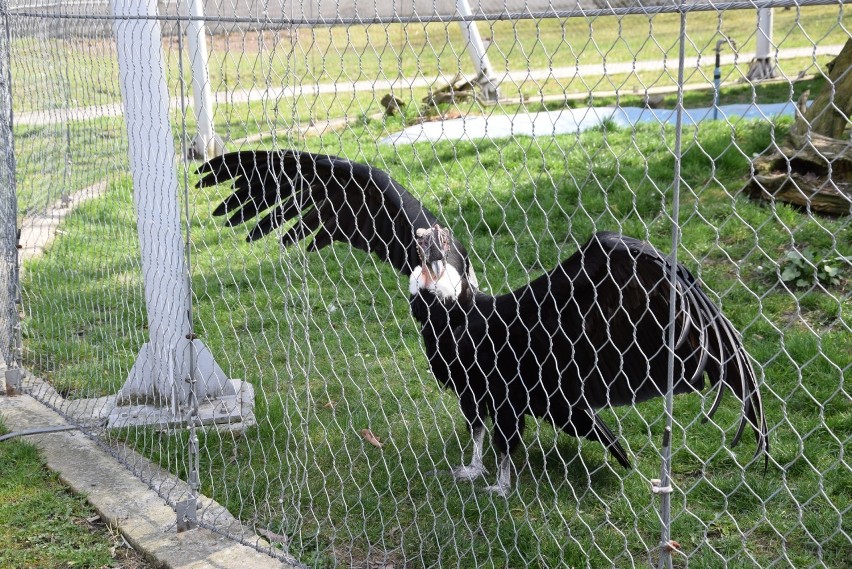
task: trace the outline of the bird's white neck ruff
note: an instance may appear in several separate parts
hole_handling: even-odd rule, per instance
[[[427,273],[423,271],[422,266],[416,266],[410,276],[409,291],[412,296],[416,295],[420,290],[425,290],[431,292],[440,299],[446,301],[453,301],[457,300],[462,291],[462,278],[456,269],[449,264],[445,264],[439,278],[435,280],[430,277]]]

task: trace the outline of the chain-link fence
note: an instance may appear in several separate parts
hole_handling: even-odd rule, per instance
[[[846,382],[852,363],[852,157],[850,125],[852,47],[847,10],[842,2],[470,2],[84,2],[0,1],[4,26],[0,44],[1,340],[7,367],[26,369],[25,390],[93,435],[177,508],[180,526],[197,523],[309,567],[542,566],[841,567],[852,553],[850,533],[850,396]],[[199,185],[198,166],[223,150],[232,153],[210,166],[216,176]],[[702,368],[726,395],[718,404],[715,388],[692,392],[683,383],[703,384]],[[608,236],[586,245],[601,230],[651,243],[660,253]],[[505,311],[488,299],[519,289]],[[769,447],[767,467],[762,453],[761,404]],[[438,295],[441,305],[417,305]]]

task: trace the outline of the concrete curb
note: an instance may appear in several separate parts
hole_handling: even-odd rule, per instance
[[[220,505],[205,497],[201,497],[202,509],[197,513],[201,522],[217,528],[220,532],[199,528],[177,534],[175,510],[151,488],[159,488],[171,501],[173,496],[179,499],[185,494],[186,485],[133,451],[125,448],[115,448],[128,468],[119,463],[116,458],[82,432],[68,431],[26,437],[38,446],[49,467],[74,491],[86,497],[106,522],[118,528],[130,544],[156,566],[171,569],[243,569],[249,568],[265,569],[302,567],[298,563],[278,560],[222,534],[237,535],[241,541],[263,548],[270,547],[264,540],[242,526]],[[67,424],[63,417],[28,395],[12,397],[0,396],[0,411],[8,428],[12,431]],[[146,474],[147,484],[128,469]]]

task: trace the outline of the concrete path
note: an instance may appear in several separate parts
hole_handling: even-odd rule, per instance
[[[40,256],[55,237],[62,221],[77,207],[90,200],[102,197],[109,187],[106,181],[102,181],[77,191],[62,199],[56,201],[44,210],[25,216],[21,223],[19,243],[20,244],[19,259],[22,263]]]
[[[214,97],[217,104],[234,104],[265,100],[271,101],[297,96],[311,96],[325,94],[353,94],[363,92],[373,92],[377,97],[391,91],[401,91],[445,83],[453,77],[435,77],[401,78],[364,81],[311,84],[270,88],[253,87],[248,89],[216,92]],[[542,82],[548,79],[569,80],[573,78],[667,70],[674,74],[677,69],[677,59],[608,63],[518,71],[509,71],[500,76],[501,82],[519,85],[528,81]],[[15,124],[36,126],[60,123],[77,120],[89,120],[100,117],[115,117],[124,114],[121,102],[96,106],[21,113],[16,113],[14,117]],[[790,59],[838,54],[843,46],[838,45],[780,49],[777,54],[777,59]],[[688,57],[686,63],[688,68],[704,67],[713,70],[714,56]],[[726,53],[721,56],[721,64],[746,63],[753,58],[755,54],[735,54]],[[173,98],[172,109],[180,109],[181,103],[179,98]]]

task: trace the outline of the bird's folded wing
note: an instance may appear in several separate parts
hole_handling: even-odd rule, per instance
[[[579,379],[578,385],[563,386],[568,398],[581,399],[592,408],[633,404],[664,394],[667,388],[671,279],[671,261],[648,243],[612,233],[599,233],[555,269],[513,292],[497,299],[503,318],[529,330],[531,350],[540,362],[550,361],[552,373]],[[737,443],[747,423],[753,428],[760,453],[767,445],[765,419],[754,370],[737,332],[684,266],[678,265],[675,272],[675,348],[674,393],[703,389],[705,373],[719,392],[707,416],[715,414],[723,389],[728,387],[742,403],[742,420],[731,446]]]

